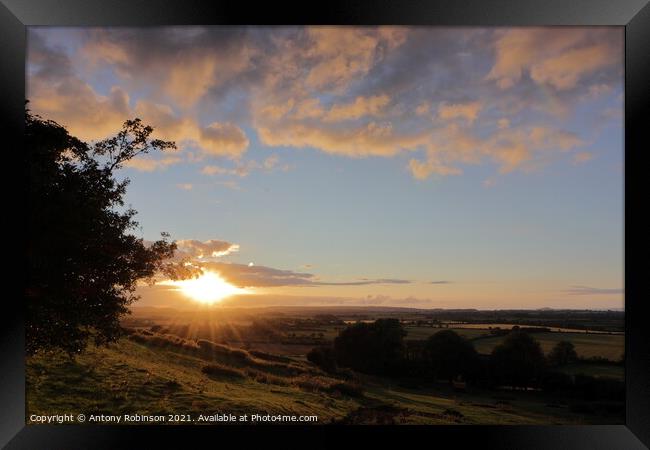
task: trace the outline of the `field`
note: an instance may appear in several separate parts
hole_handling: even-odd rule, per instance
[[[406,327],[407,335],[407,339],[425,340],[426,339],[440,330],[440,328],[423,327],[413,326]],[[468,339],[472,340],[478,337],[489,335],[489,331],[482,329],[458,328],[450,328],[458,334]]]
[[[561,368],[562,372],[572,375],[581,374],[602,378],[612,378],[620,381],[624,381],[625,370],[623,366],[617,365],[588,364],[582,363],[573,363],[575,364],[570,364]]]
[[[137,310],[123,322],[130,334],[108,347],[93,347],[72,359],[62,354],[34,356],[27,359],[27,415],[75,412],[106,414],[186,414],[196,418],[200,413],[317,415],[319,423],[495,424],[566,424],[623,423],[622,403],[578,400],[536,391],[507,391],[475,385],[462,392],[456,392],[447,384],[425,379],[386,378],[358,373],[348,369],[327,373],[308,361],[305,355],[314,347],[331,345],[339,332],[351,323],[385,317],[397,318],[402,322],[409,341],[423,341],[433,334],[448,327],[472,342],[479,353],[488,354],[503,340],[504,336],[491,336],[489,329],[455,327],[453,323],[441,323],[433,313],[399,309],[374,311],[369,309],[315,310],[222,310],[191,312],[166,309]],[[623,351],[624,335],[575,333],[534,332],[546,353],[560,340],[570,340],[582,358],[597,357],[618,361]],[[623,381],[624,367],[603,361],[573,363],[558,369],[570,375],[582,374]],[[587,316],[588,327],[598,325],[597,320]],[[484,321],[479,313],[473,312],[467,316]],[[506,324],[502,317],[495,317],[494,323]],[[544,325],[542,316],[533,318]]]
[[[225,356],[202,358],[172,346],[165,348],[136,342],[126,338],[108,348],[93,348],[73,361],[64,356],[31,358],[27,365],[27,415],[60,412],[79,412],[99,414],[187,414],[197,418],[199,414],[230,413],[238,415],[254,413],[316,415],[319,423],[343,422],[350,423],[471,424],[548,424],[611,423],[617,419],[607,416],[570,412],[568,404],[539,397],[534,393],[502,394],[477,390],[466,393],[454,393],[445,386],[428,386],[412,389],[382,379],[356,374],[354,384],[361,386],[360,391],[337,389],[337,385],[351,382],[329,376],[298,360],[289,360],[283,364],[266,364],[263,359],[247,358],[236,364]],[[218,364],[224,370],[216,375],[207,375],[201,371],[207,363]]]
[[[600,357],[614,361],[620,360],[624,350],[624,335],[618,335],[592,334],[578,333],[563,333],[545,332],[532,334],[540,343],[544,352],[548,354],[555,344],[560,341],[565,340],[572,342],[574,345],[579,357],[585,358]],[[490,354],[494,347],[501,343],[505,337],[501,336],[474,340],[474,346],[479,353]]]

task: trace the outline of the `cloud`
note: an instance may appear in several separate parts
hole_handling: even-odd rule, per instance
[[[549,86],[557,90],[562,91],[574,88],[581,80],[600,69],[607,68],[622,69],[622,33],[605,28],[568,28],[560,29],[559,28],[513,29],[501,32],[495,43],[495,62],[486,79],[495,81],[501,89],[510,89],[527,74],[538,84]]]
[[[71,134],[88,141],[102,139],[114,134],[120,130],[125,120],[138,116],[155,128],[154,136],[158,138],[197,145],[205,154],[237,158],[246,151],[249,143],[243,131],[234,124],[214,122],[205,127],[200,126],[196,120],[176,113],[171,106],[142,99],[134,103],[123,86],[112,86],[106,95],[100,94],[89,84],[73,72],[71,59],[63,50],[48,46],[37,32],[31,32],[30,37],[30,63],[35,74],[28,78],[28,95],[31,109],[36,113],[56,121],[67,127]],[[165,167],[181,161],[180,157],[162,159],[157,161],[153,159],[132,162],[127,165],[138,170],[150,171]]]
[[[269,146],[304,147],[315,148],[329,153],[357,158],[369,156],[392,156],[404,150],[413,150],[427,142],[427,134],[423,132],[417,133],[402,134],[396,131],[389,122],[380,123],[372,121],[371,122],[342,129],[328,129],[317,124],[295,123],[289,124],[279,127],[258,127],[258,134],[261,142]]]
[[[598,288],[586,286],[576,285],[578,286],[572,286],[564,292],[568,294],[573,295],[607,295],[624,294],[624,288]]]
[[[260,50],[249,44],[252,33],[244,27],[151,27],[143,28],[90,29],[85,31],[82,38],[84,43],[80,51],[82,57],[97,67],[108,64],[113,67],[117,74],[134,88],[140,88],[147,84],[154,89],[153,95],[165,100],[171,100],[183,108],[188,108],[212,91],[238,78],[249,69],[252,61]]]
[[[412,174],[416,179],[423,180],[429,177],[433,173],[440,175],[457,175],[463,173],[460,169],[446,165],[440,162],[433,152],[431,155],[430,153],[425,161],[420,161],[416,159],[410,159],[408,167]]]
[[[471,123],[475,121],[482,107],[481,103],[477,101],[474,102],[451,104],[444,102],[438,107],[438,116],[442,119],[448,120],[450,119],[463,118]]]
[[[276,155],[271,155],[265,159],[262,165],[265,169],[269,171],[273,169],[277,164],[279,160],[278,156]]]
[[[218,184],[232,190],[241,190],[241,189],[240,185],[236,182],[231,180],[223,180],[225,181],[221,181],[215,182]]]
[[[379,115],[389,103],[390,99],[387,95],[375,95],[377,96],[366,97],[358,96],[352,103],[342,104],[334,104],[324,117],[324,121],[335,122],[356,119],[363,117]]]
[[[573,162],[575,164],[582,164],[587,162],[593,159],[593,154],[589,152],[579,152],[575,154],[574,153]]]
[[[142,172],[150,172],[158,170],[162,170],[172,165],[182,162],[180,157],[171,156],[158,159],[150,157],[140,157],[129,160],[124,163],[124,166]]]
[[[492,177],[485,179],[483,182],[483,186],[487,188],[489,188],[493,187],[497,184],[497,180],[493,177]]]
[[[175,185],[179,188],[179,189],[188,191],[193,189],[193,184],[189,183],[183,183]]]
[[[429,284],[433,284],[437,285],[444,284],[451,284],[451,281],[444,280],[440,280],[438,281],[430,281]]]
[[[217,272],[229,282],[239,287],[268,287],[291,286],[357,286],[391,284],[405,284],[412,283],[408,280],[396,279],[363,279],[337,282],[321,280],[315,274],[278,269],[256,264],[255,265],[219,262],[214,261],[206,262],[197,261],[197,265],[203,269]]]
[[[125,119],[137,116],[156,127],[156,137],[176,141],[181,149],[176,159],[148,159],[130,164],[134,170],[161,170],[174,163],[204,161],[202,174],[246,176],[257,170],[290,169],[272,156],[262,161],[244,161],[244,156],[256,136],[261,147],[308,148],[338,156],[354,158],[397,157],[415,179],[462,174],[465,165],[494,164],[499,175],[543,167],[556,153],[571,151],[594,141],[594,136],[584,137],[570,119],[582,102],[609,101],[622,90],[622,31],[616,28],[596,27],[555,28],[457,29],[419,27],[176,27],[30,30],[27,86],[32,110],[60,122],[82,139],[100,139],[118,130]],[[602,123],[620,122],[620,110],[608,104],[609,113],[597,105],[584,114],[597,115]],[[217,158],[230,159],[230,166]],[[67,48],[54,43],[69,42]]]
[[[229,173],[229,170],[219,166],[215,165],[207,165],[209,166],[205,166],[201,169],[201,173],[205,175],[211,175],[224,174]]]
[[[162,139],[177,141],[180,144],[190,144],[199,147],[204,155],[217,156],[225,156],[231,158],[238,158],[247,150],[249,142],[244,132],[235,124],[214,122],[205,127],[200,126],[196,121],[188,117],[182,117],[174,113],[173,109],[168,105],[156,103],[145,100],[141,100],[136,103],[133,113],[155,128],[155,135]]]
[[[584,145],[586,142],[572,132],[540,125],[531,125],[494,129],[491,134],[478,138],[470,128],[452,124],[436,131],[432,136],[432,143],[428,145],[424,161],[413,158],[409,162],[409,169],[415,178],[424,179],[432,174],[445,175],[457,175],[463,172],[454,164],[478,164],[486,158],[499,166],[499,173],[504,174],[519,169],[524,169],[554,153],[565,152]]]
[[[342,90],[353,80],[368,73],[372,67],[380,61],[385,53],[399,46],[405,41],[407,31],[401,28],[393,27],[368,28],[363,27],[310,27],[305,30],[308,45],[298,50],[300,59],[305,59],[311,63],[305,78],[305,83],[309,88],[332,90]]]
[[[214,122],[206,127],[200,129],[200,143],[207,153],[218,155],[229,154],[227,155],[239,156],[247,149],[249,142],[244,133],[238,126],[230,123],[222,123]]]
[[[225,241],[212,239],[207,241],[189,240],[180,240],[176,241],[177,247],[177,254],[182,258],[195,258],[199,260],[206,258],[215,258],[228,255],[239,250],[239,245]]]
[[[290,170],[291,166],[286,164],[278,167],[279,159],[277,155],[273,154],[260,162],[254,160],[242,161],[237,161],[234,167],[228,168],[216,165],[207,165],[202,168],[200,172],[201,174],[210,176],[217,175],[232,175],[242,177],[246,177],[252,172],[258,170],[262,170],[266,172],[271,172],[279,168],[284,171]]]

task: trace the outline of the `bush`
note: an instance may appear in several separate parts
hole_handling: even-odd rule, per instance
[[[133,341],[139,343],[152,346],[166,348],[174,348],[189,351],[196,351],[198,348],[195,342],[191,340],[187,340],[174,335],[166,334],[156,334],[146,330],[141,330],[129,335],[128,338]]]
[[[285,386],[289,384],[289,382],[286,378],[278,376],[265,372],[249,369],[246,372],[249,377],[250,378],[259,383]]]
[[[403,359],[404,349],[404,339],[406,332],[398,319],[379,319],[372,323],[356,323],[342,330],[334,342],[334,350],[337,362],[340,366],[349,367],[362,372],[386,375],[393,374],[400,369],[399,364]]]
[[[576,393],[586,400],[603,399],[624,401],[625,397],[625,386],[623,382],[614,379],[606,378],[598,378],[587,375],[580,374],[575,376],[575,389]]]
[[[301,376],[293,379],[293,384],[298,387],[307,391],[316,392],[320,391],[324,392],[329,391],[331,387],[331,383],[326,379],[320,377],[308,376]]]
[[[559,372],[550,372],[545,374],[542,380],[542,390],[549,392],[567,392],[573,390],[573,381],[571,376],[565,373]]]
[[[290,358],[278,355],[275,355],[260,351],[256,350],[249,350],[248,353],[253,356],[259,359],[276,362],[289,363],[292,361]]]
[[[451,418],[456,421],[460,421],[464,416],[460,411],[450,408],[443,410],[443,415]]]
[[[569,364],[573,362],[577,361],[578,357],[574,346],[571,342],[567,341],[559,341],[554,347],[550,353],[548,357],[549,363],[556,366],[561,366]]]
[[[507,336],[502,344],[494,348],[491,357],[491,362],[492,374],[498,383],[505,383],[514,386],[528,386],[530,383],[540,379],[545,367],[545,358],[540,345],[530,334],[518,332],[513,332]]]
[[[250,355],[247,351],[230,347],[226,345],[215,343],[211,341],[201,339],[197,341],[198,353],[201,357],[209,359],[216,359],[225,360],[229,363],[237,365],[252,362],[252,359]]]
[[[242,371],[236,368],[219,364],[209,364],[204,366],[201,370],[204,374],[211,376],[224,377],[228,377],[245,378],[246,374]]]
[[[466,379],[474,379],[477,375],[479,364],[478,355],[471,343],[452,330],[442,330],[429,337],[425,345],[426,352],[433,375],[435,379],[441,378],[450,380],[461,374]]]
[[[364,394],[362,386],[360,384],[352,382],[339,382],[341,383],[336,383],[330,386],[330,390],[339,392],[344,395],[351,397],[363,397]]]
[[[306,356],[308,361],[309,361],[324,371],[330,373],[336,372],[337,366],[334,350],[330,347],[316,347],[309,351]]]

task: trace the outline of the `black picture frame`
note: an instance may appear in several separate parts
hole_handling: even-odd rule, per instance
[[[389,24],[467,26],[613,25],[625,27],[625,208],[626,414],[625,425],[599,426],[488,426],[374,427],[355,428],[325,427],[259,427],[251,434],[237,427],[133,426],[25,425],[25,371],[22,308],[6,313],[0,344],[2,367],[0,371],[0,444],[12,448],[130,448],[147,441],[146,448],[188,445],[198,439],[208,439],[219,445],[225,437],[236,438],[240,446],[247,437],[273,436],[281,443],[305,446],[337,442],[339,432],[377,439],[397,439],[403,442],[416,432],[432,442],[448,441],[455,446],[478,445],[482,448],[587,449],[640,449],[650,445],[650,336],[642,287],[643,277],[640,262],[647,244],[647,233],[642,232],[644,208],[640,200],[644,166],[641,159],[648,150],[645,117],[650,117],[650,5],[647,0],[488,0],[327,1],[317,5],[307,2],[282,5],[272,2],[256,4],[225,0],[0,0],[0,105],[3,131],[16,145],[5,149],[17,153],[24,167],[26,162],[20,153],[24,121],[26,26],[122,26],[240,24]]]

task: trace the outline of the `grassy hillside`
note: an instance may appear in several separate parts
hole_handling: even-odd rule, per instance
[[[204,341],[198,343],[168,336],[138,334],[105,348],[92,348],[72,361],[64,355],[31,357],[27,362],[27,414],[77,413],[132,414],[212,414],[216,412],[238,414],[264,413],[277,414],[317,415],[319,423],[341,422],[346,423],[483,424],[613,423],[612,417],[575,413],[565,404],[538,397],[533,393],[503,394],[473,390],[468,393],[455,394],[446,386],[436,385],[413,388],[404,387],[393,381],[346,372],[339,376],[328,375],[303,360],[270,355],[260,352],[250,352]]]

